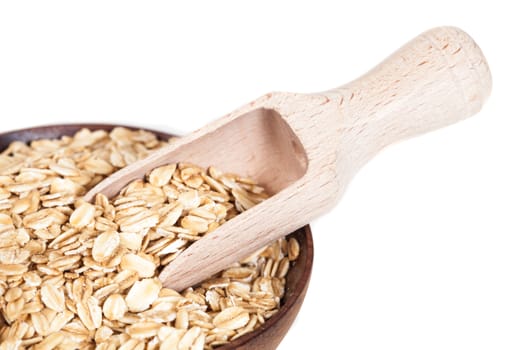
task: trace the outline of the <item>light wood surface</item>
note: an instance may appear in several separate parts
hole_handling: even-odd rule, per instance
[[[204,166],[215,165],[220,169],[246,175],[256,179],[273,194],[270,198],[226,223],[195,243],[163,270],[161,277],[165,285],[180,290],[196,283],[246,256],[260,247],[306,224],[326,212],[336,204],[353,175],[380,150],[391,143],[454,123],[478,112],[491,91],[491,75],[485,59],[480,49],[468,35],[459,29],[450,27],[440,27],[421,34],[362,77],[348,84],[332,90],[319,93],[301,94],[277,92],[268,94],[215,121],[144,159],[112,175],[87,194],[85,199],[90,200],[98,192],[113,196],[131,180],[142,177],[155,167],[168,163],[187,161]]]

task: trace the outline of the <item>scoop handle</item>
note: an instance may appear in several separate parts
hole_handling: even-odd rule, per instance
[[[311,94],[269,94],[235,113],[240,115],[248,110],[265,108],[277,111],[293,130],[290,146],[307,164],[304,175],[288,184],[272,196],[201,238],[169,264],[159,276],[165,285],[181,290],[198,282],[248,255],[262,246],[295,230],[328,211],[342,194],[346,185],[358,169],[384,147],[393,142],[456,122],[477,112],[490,93],[491,77],[485,58],[476,44],[467,34],[457,28],[441,27],[429,31],[417,37],[361,78],[339,88],[324,92]],[[302,147],[294,147],[294,140],[299,140]]]
[[[350,158],[345,162],[351,166],[350,175],[371,158],[382,148],[394,142],[457,122],[478,112],[491,91],[492,81],[490,72],[486,59],[478,46],[470,36],[460,29],[453,27],[438,27],[423,33],[404,46],[365,75],[353,82],[324,93],[328,98],[340,98],[343,117],[342,151],[347,153]]]

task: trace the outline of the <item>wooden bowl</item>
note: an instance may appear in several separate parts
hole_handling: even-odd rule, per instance
[[[238,349],[275,349],[284,337],[296,317],[303,302],[309,283],[313,261],[313,242],[310,227],[308,224],[290,235],[299,241],[301,254],[291,267],[288,274],[285,295],[282,301],[281,309],[262,326],[254,331],[247,334],[226,345],[216,348],[221,350]],[[37,127],[18,130],[4,133],[0,133],[0,149],[5,149],[11,142],[16,141],[28,142],[35,139],[46,138],[58,138],[65,135],[72,135],[82,128],[87,128],[91,130],[109,130],[120,125],[98,124],[63,124]],[[173,135],[153,130],[147,130],[155,133],[160,139],[167,139]],[[133,129],[137,127],[124,126]]]

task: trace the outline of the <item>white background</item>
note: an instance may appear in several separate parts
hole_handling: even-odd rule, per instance
[[[436,25],[457,25],[471,34],[483,49],[492,68],[494,80],[493,94],[481,113],[466,122],[388,148],[364,168],[354,180],[336,210],[312,223],[316,245],[315,266],[309,291],[300,315],[279,349],[525,349],[525,176],[524,67],[525,61],[523,12],[510,1],[443,1],[413,1],[330,1],[192,2],[184,5],[173,2],[102,1],[78,2],[72,1],[0,2],[0,131],[43,124],[65,122],[116,122],[186,133],[271,90],[310,92],[333,88],[359,76],[412,37]]]

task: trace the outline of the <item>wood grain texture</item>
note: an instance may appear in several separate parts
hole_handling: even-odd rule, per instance
[[[217,348],[223,350],[243,349],[274,350],[282,340],[299,312],[308,288],[312,269],[314,249],[310,227],[307,225],[290,234],[290,237],[295,237],[299,243],[301,252],[300,257],[292,264],[288,273],[285,294],[281,302],[281,309],[261,327],[254,331],[247,334],[224,346]],[[64,125],[50,125],[12,131],[0,134],[0,150],[4,149],[13,141],[29,142],[35,139],[48,138],[59,138],[66,135],[71,136],[83,127],[92,130],[110,130],[120,125],[98,124],[66,124]],[[161,139],[166,140],[173,135],[157,131],[145,129],[156,134]],[[0,313],[0,328],[5,325],[5,321]],[[124,126],[133,129],[138,129],[131,126]]]
[[[256,179],[274,195],[269,199],[229,221],[191,246],[165,268],[161,276],[166,286],[181,290],[196,283],[235,262],[264,245],[302,226],[328,211],[335,205],[354,174],[381,149],[392,143],[457,122],[476,113],[491,92],[491,74],[481,50],[467,34],[456,28],[441,26],[418,36],[361,78],[333,90],[313,94],[270,93],[211,123],[166,148],[116,173],[93,189],[86,199],[99,192],[112,196],[131,180],[141,177],[157,166],[178,161],[189,161],[202,166],[214,165],[223,170],[244,174]]]

